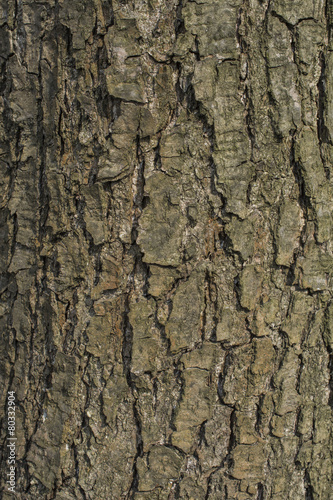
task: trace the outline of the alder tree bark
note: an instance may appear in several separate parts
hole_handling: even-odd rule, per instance
[[[332,290],[333,260],[332,235],[333,84],[332,1],[314,0],[1,0],[1,164],[1,344],[1,498],[13,498],[7,489],[7,391],[16,392],[16,499],[250,500],[332,500],[333,311]]]

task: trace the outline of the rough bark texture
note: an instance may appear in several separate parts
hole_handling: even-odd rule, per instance
[[[333,46],[331,39],[333,4],[322,0],[111,0],[1,0],[1,305],[1,387],[2,499],[12,498],[6,491],[6,391],[17,392],[17,499],[260,500],[332,500],[333,308],[332,293],[333,273],[332,222],[333,196]]]

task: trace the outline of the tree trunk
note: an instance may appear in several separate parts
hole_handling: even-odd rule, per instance
[[[13,498],[10,488],[10,449],[14,449],[15,499],[249,500],[332,499],[333,313],[332,288],[333,263],[332,230],[333,86],[332,1],[319,0],[115,0],[1,0],[1,306],[1,498]],[[15,433],[12,426],[13,400],[15,404]]]

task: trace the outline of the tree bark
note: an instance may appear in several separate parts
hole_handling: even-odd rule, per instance
[[[13,498],[8,488],[9,391],[15,392],[15,499],[249,500],[328,500],[332,499],[333,315],[332,286],[333,262],[332,235],[333,84],[332,1],[318,0],[1,0],[1,281],[0,375],[1,379],[1,498]]]

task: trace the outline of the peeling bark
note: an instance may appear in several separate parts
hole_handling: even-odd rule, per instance
[[[1,0],[1,172],[0,259],[1,497],[12,498],[8,490],[8,390],[16,393],[16,497],[23,499],[150,499],[241,500],[330,499],[332,495],[333,310],[332,191],[333,84],[332,79],[332,5],[321,0],[112,0],[47,0],[40,2]]]

